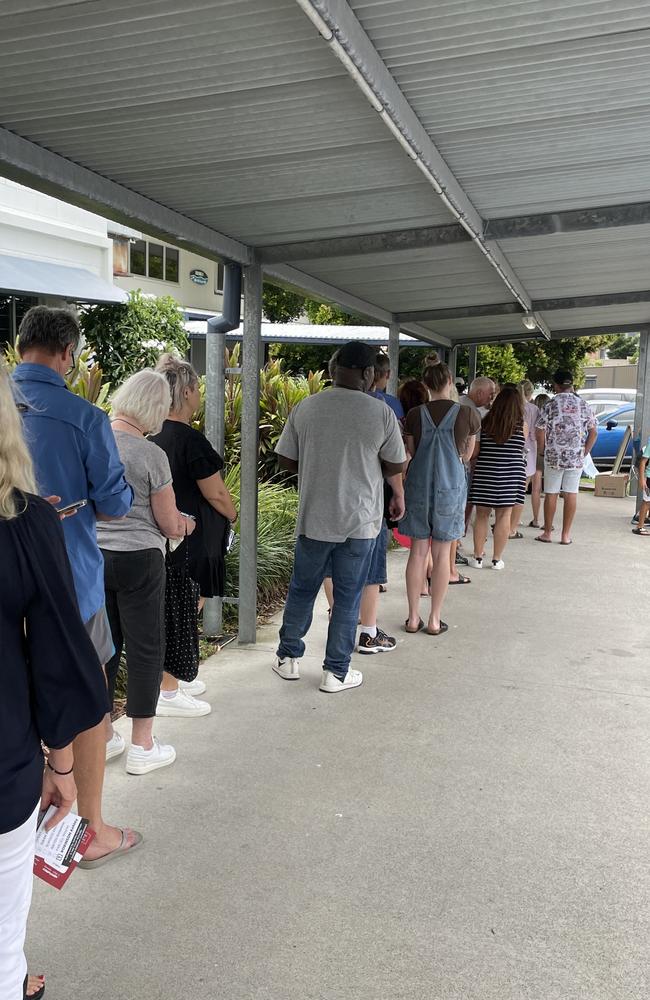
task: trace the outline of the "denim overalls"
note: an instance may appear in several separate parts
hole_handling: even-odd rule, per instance
[[[405,486],[406,515],[400,523],[400,532],[413,538],[431,538],[441,541],[452,541],[462,537],[464,530],[464,514],[467,492],[465,468],[457,450],[454,435],[454,426],[461,406],[456,403],[451,406],[439,425],[435,425],[426,405],[420,405],[421,425],[421,437],[415,454],[408,468]]]

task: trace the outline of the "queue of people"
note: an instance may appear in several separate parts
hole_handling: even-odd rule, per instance
[[[201,600],[224,592],[226,542],[236,511],[221,476],[222,459],[190,422],[200,402],[198,376],[188,363],[163,355],[156,371],[146,370],[129,377],[112,398],[112,416],[66,389],[65,377],[73,367],[81,332],[74,313],[38,305],[25,313],[17,344],[21,361],[12,377],[0,366],[0,546],[0,625],[2,629],[5,694],[0,713],[0,995],[4,1000],[39,999],[45,993],[42,978],[27,975],[23,947],[31,893],[35,832],[39,808],[53,804],[58,808],[49,825],[57,824],[76,804],[95,834],[79,866],[91,871],[131,852],[143,842],[142,834],[127,825],[108,822],[101,811],[106,762],[124,753],[127,743],[112,729],[111,714],[122,649],[127,651],[127,715],[131,721],[131,740],[125,764],[127,774],[142,775],[174,763],[176,750],[153,735],[156,716],[199,717],[212,709],[194,696],[206,689],[198,677],[198,617]]]
[[[198,671],[198,617],[202,601],[224,592],[227,539],[237,513],[221,475],[223,460],[191,422],[200,402],[198,375],[187,362],[164,355],[155,369],[135,373],[113,394],[111,416],[67,390],[65,376],[72,368],[81,333],[73,313],[40,305],[25,314],[17,341],[21,361],[12,378],[0,367],[0,545],[0,623],[4,639],[0,777],[0,996],[5,1000],[43,996],[42,980],[27,976],[23,948],[30,899],[35,829],[40,804],[57,806],[52,826],[76,806],[96,834],[80,866],[90,871],[134,851],[144,840],[140,831],[104,818],[102,804],[106,762],[126,754],[126,773],[141,776],[174,763],[177,749],[158,737],[156,718],[198,718],[211,712]],[[360,687],[363,673],[350,667],[352,655],[391,652],[397,641],[378,626],[379,590],[385,582],[388,528],[396,524],[411,544],[406,574],[407,632],[439,637],[448,630],[442,611],[448,586],[471,581],[457,569],[459,558],[478,569],[484,565],[490,509],[496,513],[491,567],[501,571],[508,538],[516,537],[525,488],[544,464],[545,499],[543,541],[550,541],[558,491],[566,496],[561,542],[568,545],[575,506],[576,469],[593,442],[593,425],[566,372],[555,374],[557,396],[537,415],[526,390],[477,378],[459,401],[450,369],[433,355],[421,377],[404,382],[397,398],[387,394],[388,360],[363,343],[344,344],[330,362],[333,388],[305,399],[292,410],[276,448],[283,467],[297,474],[300,497],[294,565],[273,670],[282,679],[296,682],[318,591],[327,576],[331,581],[331,611],[319,690],[330,695]],[[112,728],[111,709],[123,649],[127,666],[126,714],[132,724],[130,745]],[[476,508],[473,555],[457,554],[472,506]],[[431,600],[426,624],[418,612],[423,593]],[[526,447],[538,447],[534,471]]]
[[[421,379],[405,380],[396,398],[386,396],[389,367],[388,358],[355,341],[343,346],[329,362],[333,389],[300,402],[291,412],[276,449],[282,467],[297,474],[300,499],[295,560],[273,671],[284,680],[297,681],[317,595],[325,580],[330,616],[320,691],[333,694],[360,687],[363,673],[350,667],[353,652],[365,653],[376,634],[373,652],[391,652],[397,642],[376,626],[376,602],[367,611],[366,593],[375,583],[376,555],[385,551],[388,524],[397,522],[410,547],[405,579],[408,612],[403,631],[439,637],[449,630],[441,615],[448,586],[472,582],[457,569],[459,559],[475,569],[505,570],[504,552],[510,540],[524,538],[519,528],[527,487],[532,487],[533,527],[539,528],[542,476],[545,484],[544,528],[537,540],[550,543],[558,492],[563,491],[565,506],[560,544],[569,545],[580,472],[596,437],[595,420],[586,403],[574,391],[571,373],[561,370],[554,374],[554,400],[533,400],[533,383],[498,385],[481,375],[460,398],[450,369],[435,356],[429,356]],[[459,550],[473,514],[473,551],[464,557]],[[421,597],[430,597],[430,609],[426,624],[420,615]],[[485,560],[493,513],[491,561]]]

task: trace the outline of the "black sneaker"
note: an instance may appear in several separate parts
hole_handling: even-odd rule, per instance
[[[469,566],[468,558],[461,554],[457,552],[455,558],[455,564],[458,565]]]
[[[377,628],[376,636],[372,637],[367,633],[362,632],[359,637],[357,648],[358,653],[367,655],[392,651],[396,646],[396,639],[385,634],[381,629]]]

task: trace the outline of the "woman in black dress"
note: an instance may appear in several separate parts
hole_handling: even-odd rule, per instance
[[[161,431],[151,439],[166,452],[170,464],[177,507],[182,513],[192,515],[196,520],[196,529],[169,557],[170,565],[181,571],[187,569],[190,577],[198,584],[200,599],[197,614],[206,598],[223,595],[225,588],[225,555],[230,526],[237,518],[236,509],[221,476],[223,461],[204,435],[191,426],[192,418],[200,406],[199,378],[191,365],[170,355],[163,355],[155,369],[167,377],[172,397],[170,414]],[[206,691],[204,683],[198,679],[188,684],[179,681],[165,670],[157,714],[190,717],[206,713],[196,707],[205,705],[193,697]]]
[[[0,658],[0,865],[0,998],[10,1000],[42,996],[44,985],[28,986],[23,946],[31,898],[35,832],[39,803],[58,807],[50,826],[64,818],[76,800],[72,740],[80,733],[98,725],[108,710],[108,696],[95,649],[81,620],[59,516],[48,502],[36,496],[33,470],[6,370],[0,361],[0,628],[2,651]],[[50,748],[45,768],[41,743]]]

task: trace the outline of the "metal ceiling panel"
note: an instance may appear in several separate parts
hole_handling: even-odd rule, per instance
[[[405,95],[467,193],[484,216],[639,200],[650,187],[650,75],[646,72],[650,53],[650,7],[641,0],[521,0],[444,0],[433,5],[420,0],[351,0],[351,5]]]

